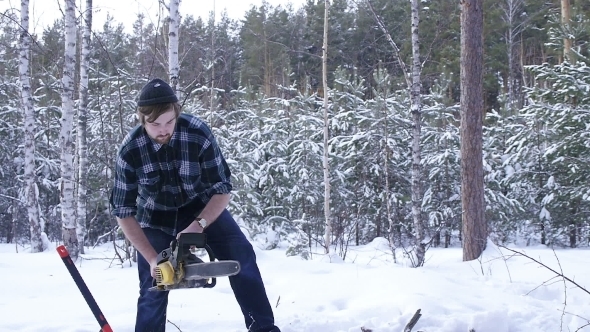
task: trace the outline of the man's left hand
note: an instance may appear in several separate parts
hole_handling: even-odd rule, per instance
[[[177,240],[180,236],[180,234],[185,233],[203,233],[204,229],[202,227],[199,223],[199,222],[195,220],[187,227],[183,230],[177,234]]]

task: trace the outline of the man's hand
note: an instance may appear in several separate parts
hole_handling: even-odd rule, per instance
[[[204,230],[197,220],[195,220],[187,227],[183,230],[177,234],[177,240],[180,236],[180,234],[187,233],[203,233]]]
[[[152,277],[155,277],[155,268],[157,265],[157,260],[158,254],[152,246],[145,235],[134,216],[123,218],[124,219],[116,218],[123,231],[125,235],[129,240],[141,254],[150,265],[150,268]]]
[[[156,268],[158,264],[156,259],[153,260],[149,262],[150,266],[151,277],[152,276],[155,280],[156,278]]]

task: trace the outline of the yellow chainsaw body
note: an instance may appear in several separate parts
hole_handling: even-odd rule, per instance
[[[173,267],[170,261],[165,261],[157,265],[156,270],[156,286],[170,286],[175,284],[182,280],[184,276],[184,270],[181,265],[176,271]]]

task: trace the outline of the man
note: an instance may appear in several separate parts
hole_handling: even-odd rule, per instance
[[[140,124],[129,133],[123,141],[116,158],[115,179],[110,200],[112,211],[124,233],[138,251],[138,270],[140,287],[135,328],[137,332],[156,332],[165,331],[168,291],[147,291],[153,284],[158,253],[169,247],[171,241],[181,233],[207,233],[209,245],[219,260],[239,260],[242,269],[237,275],[229,277],[232,289],[244,316],[248,331],[265,332],[281,332],[274,324],[274,319],[252,247],[227,209],[231,191],[230,170],[209,127],[197,117],[181,113],[177,97],[169,85],[160,79],[154,79],[144,86],[140,94],[137,113]]]

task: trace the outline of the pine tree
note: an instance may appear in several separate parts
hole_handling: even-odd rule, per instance
[[[588,147],[584,138],[588,135],[587,123],[590,100],[581,87],[590,85],[588,66],[584,63],[574,65],[566,62],[555,66],[547,64],[529,67],[540,84],[529,93],[530,104],[523,109],[521,119],[525,124],[520,132],[510,139],[511,151],[514,155],[511,164],[521,176],[521,182],[529,184],[524,188],[529,188],[530,202],[527,206],[536,218],[531,221],[542,234],[541,243],[577,246],[581,240],[587,238],[587,222],[585,216],[589,211],[587,200],[589,193],[586,184],[588,157]]]
[[[434,228],[433,236],[433,245],[447,248],[453,245],[453,234],[458,234],[461,229],[461,204],[460,195],[461,179],[460,168],[456,167],[460,162],[460,142],[459,123],[456,116],[460,111],[460,105],[456,104],[448,95],[449,86],[453,84],[453,80],[444,76],[432,86],[429,94],[424,95],[424,108],[423,108],[425,123],[422,143],[424,156],[424,176],[429,179],[425,183],[424,204],[423,208],[426,214],[429,226]]]
[[[330,177],[331,179],[329,148],[328,142],[330,138],[329,135],[329,114],[328,95],[329,95],[327,81],[328,46],[328,21],[330,4],[329,0],[325,0],[324,3],[325,7],[324,20],[324,27],[322,53],[322,76],[323,98],[323,117],[324,121],[323,130],[323,158],[322,158],[324,186],[324,218],[325,224],[324,245],[325,253],[329,255],[330,251],[332,232],[332,224],[330,212]]]
[[[464,0],[461,4],[462,9],[461,16],[461,130],[461,170],[462,178],[461,185],[463,233],[463,261],[473,260],[479,257],[485,248],[488,234],[485,217],[484,182],[482,154],[483,100],[483,0]]]

